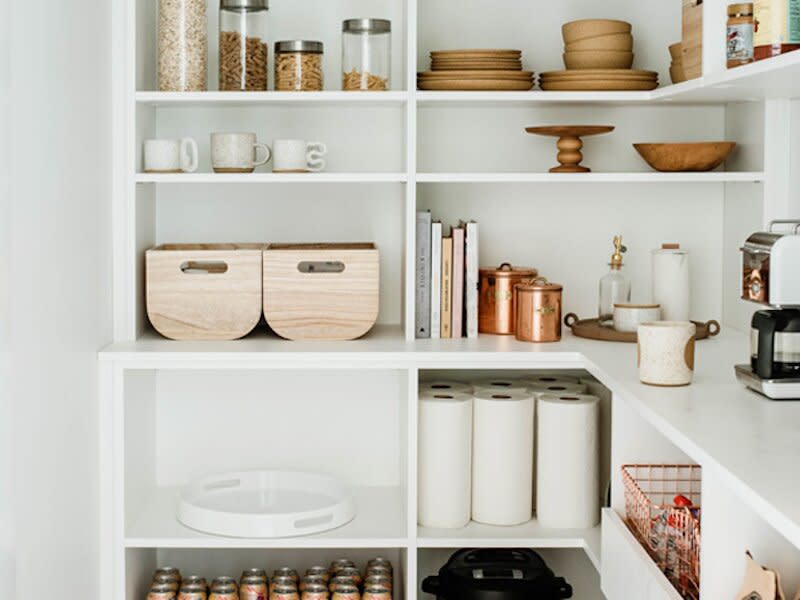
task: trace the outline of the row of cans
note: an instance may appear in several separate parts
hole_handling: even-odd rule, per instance
[[[391,600],[393,592],[393,565],[386,559],[378,557],[370,560],[363,574],[350,559],[338,559],[327,566],[311,566],[301,578],[297,571],[289,567],[283,567],[275,570],[270,579],[265,569],[251,568],[243,571],[239,580],[229,576],[216,577],[209,585],[204,577],[194,575],[183,577],[176,567],[162,567],[156,570],[146,600]]]

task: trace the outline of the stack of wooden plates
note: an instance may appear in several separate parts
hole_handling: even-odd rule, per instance
[[[655,89],[658,85],[658,73],[650,71],[627,69],[577,69],[542,73],[540,77],[540,85],[543,90],[550,91],[645,91]]]
[[[488,49],[486,50],[452,50],[431,52],[431,71],[418,73],[418,87],[422,90],[467,90],[471,91],[492,90],[530,90],[535,82],[533,72],[522,71],[521,50],[502,50]]]

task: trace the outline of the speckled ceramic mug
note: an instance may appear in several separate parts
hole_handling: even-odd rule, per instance
[[[693,323],[680,321],[661,321],[641,324],[637,329],[639,378],[642,383],[658,386],[682,386],[691,384],[694,368],[694,362],[696,327]]]

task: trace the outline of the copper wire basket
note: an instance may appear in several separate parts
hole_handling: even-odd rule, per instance
[[[627,525],[661,570],[684,598],[695,600],[699,599],[701,470],[700,465],[622,465],[622,476],[624,485]],[[691,500],[693,507],[676,507],[673,498],[680,494]]]

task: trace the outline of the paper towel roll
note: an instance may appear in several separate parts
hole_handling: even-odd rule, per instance
[[[462,528],[469,522],[471,515],[472,396],[468,394],[435,390],[421,393],[419,398],[418,459],[418,523],[423,526],[439,528]]]
[[[689,255],[688,251],[668,245],[652,251],[652,288],[653,302],[660,304],[661,308],[661,319],[665,321],[688,321],[690,317],[690,286]]]
[[[579,377],[557,373],[543,372],[545,373],[539,373],[533,376],[527,377],[524,379],[531,385],[550,385],[572,383],[580,383]]]
[[[456,392],[471,394],[473,390],[471,385],[463,382],[435,379],[437,380],[422,381],[419,385],[420,392],[425,391]]]
[[[535,394],[548,393],[556,395],[567,394],[585,394],[587,390],[585,383],[571,382],[559,382],[557,383],[535,383],[529,386],[528,390]]]
[[[572,395],[559,395],[543,394],[538,397],[537,456],[537,517],[541,526],[555,528],[589,528],[598,524],[600,516],[599,470],[599,399],[595,396],[578,394]]]
[[[497,391],[501,392],[510,391],[525,391],[529,385],[529,381],[524,379],[502,377],[484,378],[473,381],[472,385],[475,392],[482,391]]]
[[[495,525],[516,525],[530,520],[532,516],[534,425],[535,401],[533,395],[525,391],[514,390],[492,391],[476,391],[473,402],[473,446],[472,517],[475,521]]]

